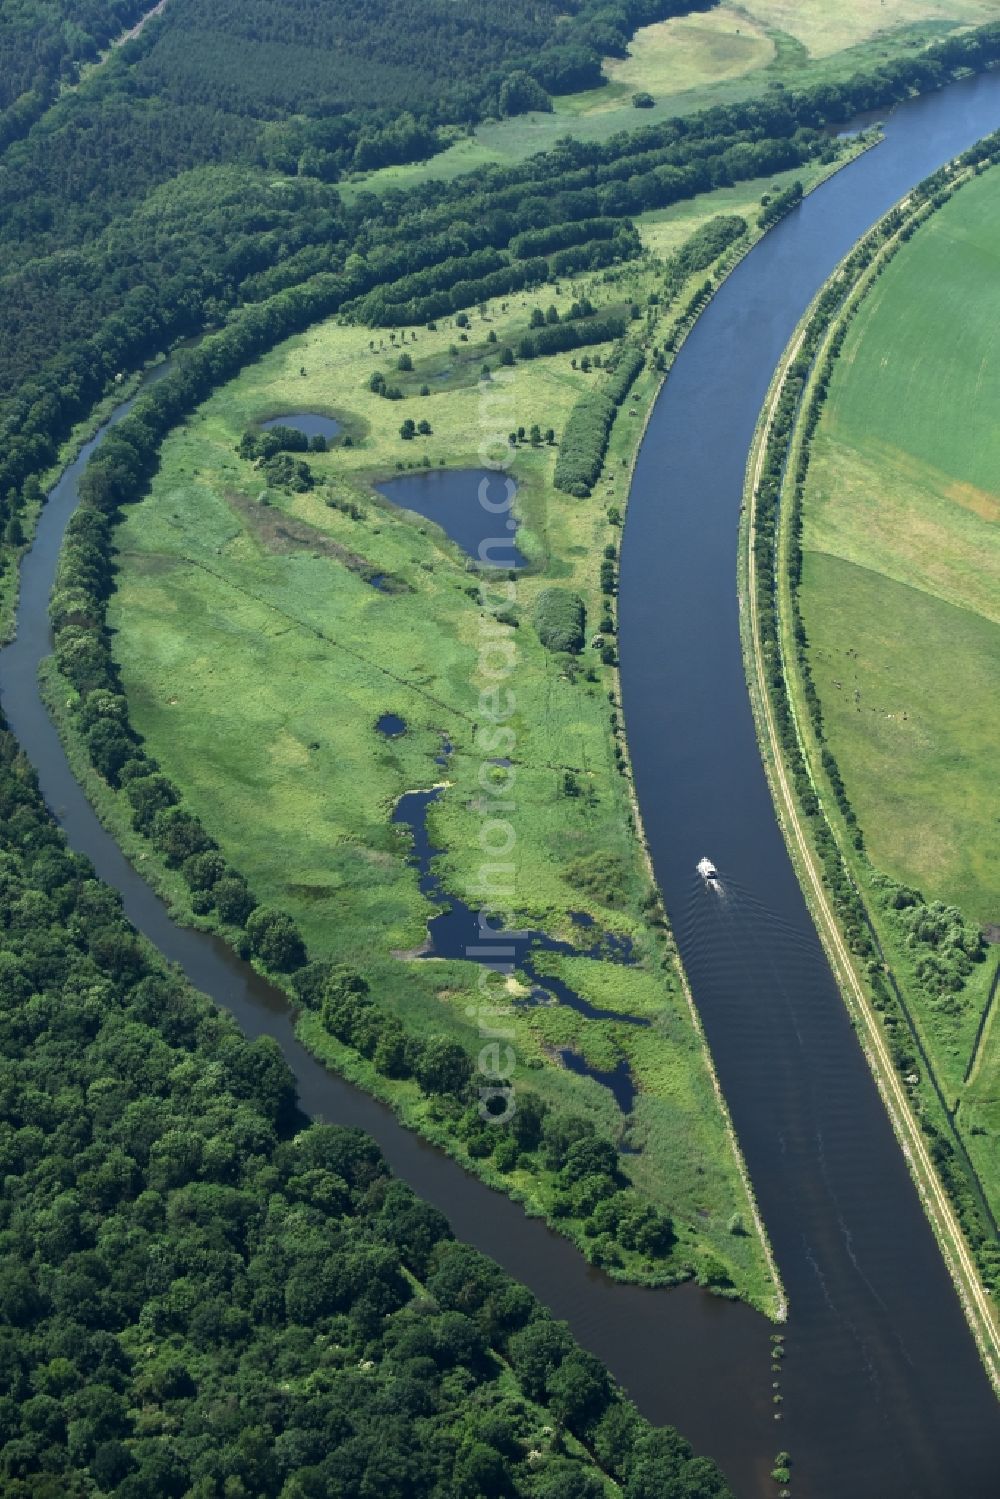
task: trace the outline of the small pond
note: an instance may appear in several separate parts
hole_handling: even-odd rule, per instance
[[[412,511],[437,524],[472,558],[487,565],[507,569],[522,567],[527,561],[515,545],[517,523],[510,511],[514,492],[513,482],[504,474],[488,469],[458,470],[437,469],[410,473],[388,480],[377,486],[379,493],[399,507]]]
[[[630,1114],[633,1107],[636,1090],[628,1062],[622,1058],[613,1069],[603,1070],[590,1065],[582,1055],[570,1048],[561,1048],[558,1054],[564,1066],[575,1074],[590,1077],[610,1090],[624,1115]],[[634,1149],[630,1153],[638,1153]]]
[[[407,728],[406,721],[401,717],[393,713],[385,713],[377,721],[375,726],[378,732],[389,738],[399,737],[405,733]]]
[[[287,427],[299,432],[311,439],[316,436],[321,436],[331,441],[341,434],[342,424],[334,418],[316,413],[305,412],[277,416],[260,423],[262,429],[268,430],[278,426]]]

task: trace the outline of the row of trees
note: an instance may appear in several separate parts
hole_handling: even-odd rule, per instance
[[[280,453],[326,452],[328,447],[328,440],[320,433],[310,437],[299,429],[279,422],[264,429],[252,427],[245,430],[236,449],[239,456],[249,460],[268,460]]]
[[[510,251],[517,258],[522,259],[540,255],[546,255],[590,241],[611,240],[621,228],[620,219],[613,217],[600,218],[589,218],[545,225],[537,228],[527,229],[513,237],[510,243]]]
[[[758,227],[763,230],[769,229],[794,209],[803,199],[803,184],[799,181],[795,181],[788,187],[775,195],[764,204],[757,220]]]
[[[677,251],[668,258],[666,268],[666,280],[668,289],[673,286],[680,287],[690,276],[708,268],[728,249],[747,233],[747,221],[738,215],[718,215],[709,220],[692,234]]]
[[[515,346],[517,359],[530,360],[596,344],[615,342],[624,337],[627,325],[624,318],[619,315],[611,314],[546,326],[522,336]]]
[[[541,258],[513,263],[494,252],[485,251],[467,261],[457,258],[371,292],[357,309],[360,319],[373,327],[398,327],[434,321],[465,308],[544,283],[549,277],[549,263]]]
[[[576,402],[567,421],[555,467],[554,482],[559,489],[578,497],[589,495],[600,474],[617,412],[644,366],[644,356],[634,345],[625,344],[618,353],[614,367],[601,385],[581,395]]]

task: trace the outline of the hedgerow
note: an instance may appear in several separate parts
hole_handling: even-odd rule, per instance
[[[557,488],[580,498],[588,495],[601,472],[616,413],[644,366],[644,354],[634,346],[626,345],[622,350],[613,371],[599,388],[585,393],[575,404],[567,422],[555,468],[554,481]]]

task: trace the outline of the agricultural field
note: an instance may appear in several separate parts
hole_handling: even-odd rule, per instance
[[[866,301],[848,334],[814,443],[804,509],[804,565],[800,600],[827,736],[864,836],[873,868],[988,927],[1000,922],[996,781],[996,705],[1000,679],[1000,559],[995,526],[1000,515],[1000,433],[994,417],[1000,395],[1000,293],[997,280],[1000,178],[993,170],[964,188],[901,250]],[[922,1031],[946,1094],[957,1104],[982,1176],[996,1187],[996,1136],[1000,1120],[1000,1035],[994,1023],[980,1029],[996,965],[994,948],[975,966],[955,1007],[931,1001],[912,983]],[[895,960],[905,978],[914,955],[900,942]]]
[[[624,1163],[642,1197],[673,1217],[679,1238],[665,1273],[718,1273],[762,1306],[770,1293],[760,1252],[702,1048],[655,905],[612,735],[616,674],[597,646],[606,613],[597,564],[621,534],[609,516],[657,379],[647,371],[624,406],[600,494],[580,502],[552,486],[557,443],[576,398],[600,375],[610,344],[506,366],[502,352],[526,335],[534,307],[566,317],[575,300],[591,298],[598,316],[631,314],[657,283],[658,261],[648,260],[600,275],[582,276],[426,326],[389,333],[331,320],[281,345],[210,399],[167,440],[151,495],[128,514],[118,534],[120,576],[110,617],[131,713],[149,748],[262,900],[291,912],[315,958],[333,958],[364,974],[381,1004],[413,1035],[446,1034],[474,1055],[479,1049],[476,972],[469,963],[419,958],[433,910],[409,858],[410,835],[390,820],[403,792],[439,785],[427,825],[445,892],[482,904],[484,791],[500,784],[515,837],[503,915],[517,927],[538,927],[582,954],[547,957],[554,982],[568,983],[585,1004],[645,1021],[591,1020],[564,1003],[510,1008],[518,1085],[594,1122],[602,1136],[629,1148]],[[479,587],[466,554],[435,525],[384,500],[372,486],[400,475],[481,468],[487,445],[523,429],[512,463],[523,573]],[[304,454],[314,482],[300,493],[273,483],[236,450],[248,428],[303,410],[338,418],[342,432],[329,451]],[[302,1035],[319,1054],[392,1102],[412,1124],[435,1136],[435,1105],[410,1081],[391,1082],[306,1015]],[[539,595],[553,587],[578,595],[585,607],[585,642],[575,656],[545,649],[533,622]],[[484,641],[501,642],[511,661],[509,734],[483,728],[480,694],[493,686]],[[638,1094],[624,1114],[606,1084],[557,1064],[564,1050],[603,1073],[627,1063]],[[551,1184],[521,1169],[506,1184],[546,1212]],[[389,738],[376,725],[388,713],[405,722],[405,731]],[[371,385],[379,372],[401,395],[390,400]],[[431,429],[404,440],[406,419]],[[511,998],[531,993],[518,974]]]

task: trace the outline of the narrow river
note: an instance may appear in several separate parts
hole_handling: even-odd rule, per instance
[[[398,1125],[388,1109],[322,1068],[296,1041],[286,1000],[216,939],[179,927],[100,825],[71,772],[39,694],[36,669],[52,648],[46,611],[59,549],[84,463],[128,402],[61,477],[43,512],[36,540],[23,563],[16,640],[0,654],[0,703],[70,841],[122,895],[129,918],[204,991],[233,1013],[248,1035],[274,1035],[296,1074],[302,1108],[314,1116],[366,1129],[378,1140],[395,1170],[447,1213],[456,1231],[526,1282],[616,1374],[651,1420],[670,1422],[722,1464],[741,1499],[776,1493],[768,1474],[776,1450],[788,1447],[795,1461],[794,1493],[814,1499],[993,1499],[1000,1462],[1000,1415],[811,925],[776,826],[756,747],[741,669],[735,591],[735,542],[743,472],[754,422],[774,365],[801,311],[843,250],[911,184],[1000,122],[1000,77],[992,75],[904,107],[890,122],[886,142],[815,194],[749,257],[698,324],[653,415],[636,473],[623,547],[621,617],[625,709],[643,810],[657,869],[792,1301],[780,1422],[772,1402],[767,1323],[753,1312],[686,1287],[669,1293],[618,1286],[588,1267],[565,1241]],[[693,872],[706,852],[724,871],[725,897],[710,894]]]

